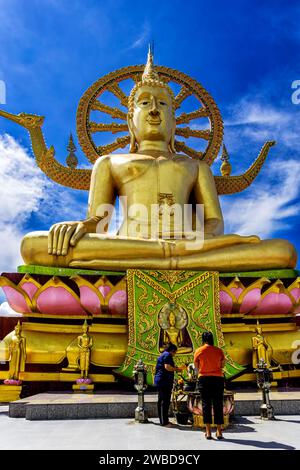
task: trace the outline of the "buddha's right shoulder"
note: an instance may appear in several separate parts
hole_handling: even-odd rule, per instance
[[[101,170],[99,169],[103,170],[104,168],[108,168],[110,167],[113,160],[112,161],[112,157],[115,155],[108,154],[107,155],[99,156],[99,157],[94,164],[93,169],[94,171]]]
[[[104,164],[110,163],[111,159],[111,155],[110,154],[106,154],[108,155],[99,156],[94,164],[94,166]]]

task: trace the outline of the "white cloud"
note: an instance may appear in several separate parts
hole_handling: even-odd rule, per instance
[[[43,174],[36,166],[33,159],[29,157],[25,150],[9,135],[0,136],[0,199],[1,203],[0,210],[0,249],[1,271],[15,270],[21,259],[19,252],[19,247],[22,236],[22,226],[30,216],[32,212],[36,212],[39,207],[39,202],[43,196],[44,190],[47,185],[47,181]]]
[[[229,151],[237,151],[242,146],[244,146],[245,139],[253,141],[262,143],[266,140],[274,140],[290,149],[296,150],[300,150],[300,141],[299,137],[300,131],[300,123],[295,105],[290,105],[291,107],[286,109],[274,106],[268,102],[263,96],[255,95],[253,96],[248,96],[242,99],[237,103],[229,107],[227,114],[230,117],[224,120],[225,128],[225,140]]]
[[[253,152],[257,153],[262,144],[268,140],[275,140],[277,144],[264,166],[259,177],[253,184],[250,189],[239,195],[221,198],[221,202],[224,214],[226,233],[238,233],[242,235],[256,234],[263,238],[276,236],[277,232],[285,230],[288,238],[289,231],[293,231],[293,225],[300,209],[299,199],[300,191],[299,183],[300,163],[297,154],[300,150],[300,124],[297,107],[279,98],[276,102],[270,99],[268,84],[263,83],[260,91],[246,96],[232,105],[227,110],[227,119],[225,119],[225,141],[229,154],[233,155],[231,161],[233,169],[233,174],[242,174],[254,159]]]
[[[296,198],[299,197],[300,191],[299,183],[300,161],[290,159],[285,161],[277,161],[263,171],[262,177],[263,181],[255,184],[248,195],[244,196],[242,194],[233,198],[222,198],[221,202],[226,226],[226,233],[237,233],[241,235],[249,235],[256,234],[263,238],[271,236],[277,231],[290,228],[293,223],[288,219],[298,215],[300,208],[300,204],[296,202]]]
[[[1,221],[0,223],[1,230],[0,233],[0,272],[15,272],[18,265],[23,264],[23,262],[20,253],[19,247],[24,234],[21,233],[19,228],[11,224],[7,224],[3,229],[1,226]]]
[[[12,223],[19,226],[27,219],[29,214],[33,211],[37,211],[39,204],[39,200],[43,197],[44,190],[47,185],[47,181],[43,174],[35,164],[33,159],[29,157],[25,149],[18,144],[12,137],[8,135],[0,136],[0,172],[1,178],[0,193],[1,207],[0,220],[5,228],[5,223]]]
[[[0,317],[20,317],[24,316],[22,314],[15,311],[11,308],[7,302],[3,302],[0,306]]]
[[[249,124],[263,124],[270,125],[286,123],[290,122],[291,117],[288,113],[284,112],[273,107],[269,105],[264,105],[262,101],[256,101],[254,97],[244,98],[238,103],[232,107],[231,112],[231,118],[225,121],[225,126],[231,126]]]
[[[149,24],[146,22],[144,25],[142,30],[140,34],[134,41],[130,46],[128,49],[135,49],[139,48],[143,46],[148,42],[149,42],[150,34],[151,30]]]
[[[85,215],[83,205],[77,202],[70,191],[50,182],[36,164],[34,160],[20,144],[12,137],[6,134],[0,137],[0,263],[0,271],[15,271],[18,264],[22,263],[19,251],[20,242],[25,233],[24,225],[33,213],[44,223],[49,225],[64,220],[71,220],[82,219]]]

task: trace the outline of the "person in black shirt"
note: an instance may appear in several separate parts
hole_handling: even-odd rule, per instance
[[[186,366],[178,367],[175,366],[173,357],[174,357],[177,351],[177,346],[171,343],[169,343],[162,354],[157,359],[155,375],[154,382],[158,389],[158,413],[160,425],[165,426],[171,425],[168,419],[168,415],[174,378],[174,371],[182,371]]]

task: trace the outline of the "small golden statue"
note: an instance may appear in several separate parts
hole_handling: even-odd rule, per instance
[[[162,337],[162,343],[160,350],[164,349],[163,345],[165,345],[170,342],[178,347],[177,353],[188,353],[192,351],[192,349],[187,331],[186,332],[187,319],[187,315],[182,307],[174,303],[167,303],[161,310],[159,317],[159,323],[163,332]]]
[[[19,373],[25,370],[26,352],[26,342],[25,338],[21,336],[21,325],[19,320],[12,335],[10,344],[9,345],[9,370],[8,379],[13,380],[19,380]]]
[[[252,364],[253,368],[256,369],[258,364],[261,359],[263,359],[269,369],[271,365],[272,348],[262,334],[262,329],[257,321],[257,326],[255,329],[256,335],[252,339],[252,349],[253,347]]]
[[[84,379],[88,378],[88,373],[90,362],[90,352],[93,345],[93,341],[92,337],[88,335],[89,326],[88,325],[86,319],[82,327],[83,333],[83,334],[78,337],[79,357],[79,365],[81,373],[81,378],[85,378]]]

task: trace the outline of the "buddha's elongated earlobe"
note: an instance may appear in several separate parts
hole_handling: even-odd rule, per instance
[[[131,119],[127,115],[127,120],[130,137],[130,147],[129,152],[131,153],[135,153],[138,149],[138,148],[136,140],[132,127]]]
[[[172,133],[171,138],[169,144],[169,149],[172,153],[176,153],[175,144],[175,138],[176,124],[175,124],[172,130]]]
[[[129,152],[132,153],[136,153],[138,149],[138,148],[135,138],[134,134],[130,132],[130,145]]]

